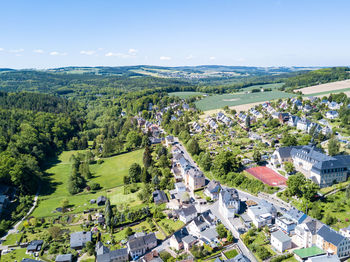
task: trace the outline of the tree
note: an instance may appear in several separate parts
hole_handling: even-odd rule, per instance
[[[220,238],[224,238],[227,237],[227,230],[223,224],[220,224],[216,226],[216,230]]]
[[[245,126],[248,128],[250,128],[251,124],[251,119],[249,115],[248,115],[245,120]]]
[[[62,211],[65,212],[66,212],[67,207],[68,209],[69,204],[69,200],[67,199],[63,199],[61,202]]]
[[[209,171],[211,167],[212,163],[211,163],[212,161],[209,153],[202,153],[200,155],[202,154],[202,156],[200,156],[200,160],[201,165],[204,170],[205,171]]]
[[[145,183],[149,183],[151,180],[151,176],[147,170],[146,168],[142,168],[141,175],[141,182]]]
[[[331,156],[338,155],[340,151],[340,144],[338,140],[334,137],[330,139],[328,143],[328,154]]]
[[[139,164],[135,163],[134,163],[130,166],[129,171],[129,173],[130,181],[134,183],[142,181],[141,180],[141,166]]]
[[[229,231],[227,235],[227,241],[229,242],[233,242],[234,240],[234,239],[233,235],[231,231]]]
[[[303,194],[301,185],[305,185],[303,184],[307,181],[306,180],[303,174],[298,172],[297,174],[290,176],[289,177],[287,181],[288,191],[291,194],[289,195],[295,196],[302,197],[302,193]]]
[[[57,226],[53,226],[53,227],[48,228],[48,231],[49,235],[53,238],[51,239],[55,239],[55,240],[60,238],[62,234],[61,228]]]
[[[287,132],[287,134],[284,134],[283,138],[281,140],[282,145],[287,147],[288,146],[296,146],[297,144],[297,140],[295,136],[291,135],[290,136]]]
[[[291,174],[296,171],[295,170],[293,163],[289,162],[285,162],[284,165],[284,167],[285,171],[289,174]]]
[[[260,151],[256,150],[254,150],[253,154],[253,158],[256,163],[259,163],[261,160],[261,155]]]
[[[147,146],[146,146],[143,156],[143,161],[144,167],[147,169],[150,165],[151,167],[152,161],[152,157],[150,148]]]
[[[187,148],[190,154],[194,155],[198,155],[200,152],[200,148],[197,140],[193,138],[189,140],[187,144]]]
[[[306,200],[311,201],[317,194],[317,193],[319,190],[320,189],[319,186],[310,180],[306,180],[306,181],[302,186],[303,196]]]

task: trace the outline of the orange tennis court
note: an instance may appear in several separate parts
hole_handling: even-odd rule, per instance
[[[271,186],[285,186],[286,184],[287,179],[284,177],[280,175],[271,169],[267,167],[263,166],[259,166],[261,167],[255,167],[247,169],[246,171],[264,183]]]

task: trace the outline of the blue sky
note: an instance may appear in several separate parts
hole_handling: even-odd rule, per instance
[[[96,66],[100,65],[115,66],[145,64],[170,66],[211,64],[261,66],[326,66],[349,65],[350,57],[350,1],[344,0],[187,0],[126,0],[122,1],[116,0],[69,0],[31,0],[0,0],[0,67],[23,68],[45,68],[65,66]]]

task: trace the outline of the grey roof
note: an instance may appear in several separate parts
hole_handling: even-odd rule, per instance
[[[44,261],[38,260],[36,260],[28,258],[25,258],[20,261],[22,262],[42,262]]]
[[[192,215],[197,213],[197,211],[194,205],[190,205],[190,206],[186,208],[182,208],[180,211],[180,214],[185,217]]]
[[[340,260],[338,256],[336,255],[324,255],[320,256],[317,256],[309,258],[311,262],[340,262]]]
[[[240,253],[241,254],[239,254],[231,260],[234,262],[250,262],[250,260],[245,256]]]
[[[239,200],[239,198],[238,191],[236,189],[232,188],[225,188],[227,189],[222,189],[220,193],[222,197],[224,203],[227,203],[231,201]]]
[[[61,262],[72,261],[73,257],[72,254],[61,254],[63,255],[58,255],[55,260],[55,262]]]
[[[323,238],[326,241],[336,246],[338,246],[345,238],[345,236],[343,236],[334,230],[329,227],[325,225],[324,225],[318,230],[317,234]]]
[[[219,192],[221,188],[220,182],[219,182],[215,180],[211,180],[208,184],[207,186],[207,190],[212,193],[219,193]]]
[[[298,149],[302,147],[300,146],[292,146],[290,147],[281,147],[277,149],[277,151],[279,154],[281,158],[290,158],[291,156],[291,150],[294,148]]]
[[[317,220],[313,219],[312,219],[309,221],[305,222],[305,223],[307,227],[313,236],[314,235],[315,235],[319,229],[323,226],[323,224]]]
[[[189,235],[185,236],[182,240],[183,242],[188,244],[192,243],[198,239],[194,238],[192,235]]]
[[[216,228],[209,228],[205,230],[200,233],[202,237],[208,240],[210,240],[214,239],[218,237],[218,232],[217,234]]]
[[[71,248],[75,248],[82,247],[87,242],[91,241],[92,239],[92,234],[90,231],[86,232],[84,231],[80,231],[82,232],[76,232],[71,234],[70,237],[70,244]]]
[[[271,234],[271,238],[272,236],[277,239],[281,242],[286,242],[291,240],[289,236],[284,233],[280,230],[274,232]]]
[[[266,208],[266,210],[272,214],[277,212],[277,210],[275,206],[271,203],[265,200],[261,200],[259,203],[259,205],[265,208]]]
[[[99,241],[96,245],[96,246],[95,250],[97,255],[101,255],[107,253],[109,253],[110,249],[109,251],[109,248],[103,245],[102,242]]]
[[[302,223],[306,218],[307,217],[306,214],[299,210],[293,207],[294,208],[289,209],[284,215],[285,217],[294,221],[298,223]]]
[[[131,251],[132,250],[142,248],[150,243],[155,242],[157,242],[157,237],[156,239],[155,233],[152,233],[138,237],[135,237],[129,238],[128,245]]]
[[[161,190],[157,190],[153,192],[154,203],[155,202],[167,202],[168,200],[168,199],[165,193],[163,193],[165,192]]]
[[[127,248],[123,248],[115,250],[114,250],[107,253],[101,255],[97,255],[96,257],[96,261],[99,262],[110,262],[120,257],[127,257],[128,255],[128,253]]]

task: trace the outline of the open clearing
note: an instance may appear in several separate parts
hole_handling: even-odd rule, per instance
[[[70,213],[74,213],[82,211],[91,206],[88,201],[91,199],[95,199],[99,196],[104,195],[110,197],[112,204],[120,204],[125,201],[131,205],[135,205],[138,203],[137,198],[137,193],[125,195],[123,193],[123,187],[119,187],[123,184],[123,177],[128,174],[128,170],[132,163],[142,163],[143,150],[138,150],[132,152],[108,158],[105,158],[103,163],[90,165],[90,169],[93,175],[93,176],[88,183],[95,182],[100,184],[102,188],[101,190],[95,193],[91,192],[86,192],[71,196],[68,191],[68,180],[71,170],[71,163],[69,160],[71,156],[79,151],[66,151],[61,154],[58,159],[58,162],[46,171],[47,175],[46,178],[48,178],[52,187],[52,190],[42,191],[42,193],[39,197],[38,207],[33,211],[33,216],[37,217],[52,216],[58,214],[51,212],[60,206],[61,200],[68,199],[73,209]]]
[[[204,111],[222,108],[225,106],[233,107],[234,106],[243,105],[261,102],[282,98],[294,97],[297,94],[293,94],[275,90],[267,92],[249,93],[226,94],[220,95],[216,95],[208,96],[199,101],[195,103],[198,109]]]
[[[198,92],[184,91],[182,92],[172,92],[167,94],[170,96],[176,96],[182,99],[185,99],[196,96],[204,95],[205,93]]]
[[[350,79],[348,80],[346,80],[329,83],[312,86],[296,90],[296,91],[300,91],[305,95],[318,93],[325,92],[339,91],[343,89],[349,89],[350,87]]]

